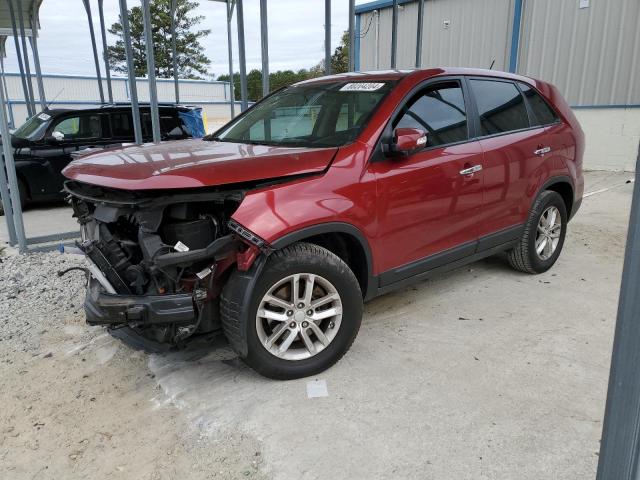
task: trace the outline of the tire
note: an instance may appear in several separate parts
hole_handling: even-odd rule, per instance
[[[536,199],[530,211],[523,234],[517,246],[508,251],[508,261],[512,268],[519,271],[532,274],[542,273],[550,269],[556,261],[563,247],[568,222],[566,206],[563,199],[556,191],[543,191]],[[547,225],[551,218],[555,218],[554,226]],[[538,251],[541,246],[543,251]],[[560,226],[556,225],[559,220]],[[555,211],[555,217],[552,216]]]
[[[27,194],[27,189],[25,184],[24,184],[23,180],[19,179],[18,180],[19,190],[20,196],[21,208],[23,209],[26,204],[28,199]],[[0,216],[4,216],[4,206],[0,200]]]
[[[298,243],[269,255],[263,268],[257,272],[250,283],[242,283],[247,275],[237,271],[233,273],[223,289],[221,297],[221,318],[224,332],[234,349],[245,363],[264,376],[275,379],[294,379],[314,375],[327,369],[337,362],[348,350],[356,337],[361,323],[363,304],[361,290],[353,272],[341,259],[331,252],[319,246],[305,243]],[[244,303],[238,301],[238,289],[246,285],[252,285]],[[310,299],[306,296],[308,285],[312,285]],[[294,284],[298,286],[298,294],[294,300]]]

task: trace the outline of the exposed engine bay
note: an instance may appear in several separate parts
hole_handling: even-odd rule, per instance
[[[233,265],[243,266],[256,257],[264,243],[258,238],[248,238],[248,233],[230,219],[247,191],[256,185],[218,189],[196,189],[168,191],[129,191],[106,188],[68,180],[65,188],[81,228],[81,240],[76,244],[88,258],[90,274],[85,307],[88,323],[95,325],[108,325],[114,328],[127,326],[149,340],[176,344],[195,334],[212,332],[220,328],[218,300],[225,279]]]

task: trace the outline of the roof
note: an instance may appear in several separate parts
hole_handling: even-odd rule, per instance
[[[364,4],[356,5],[355,10],[355,14],[360,14],[379,9],[384,8],[393,7],[393,0],[376,0]],[[398,3],[400,5],[412,2],[417,0],[399,0]]]
[[[43,0],[13,0],[15,5],[18,7],[15,12],[16,27],[18,30],[18,34],[20,34],[20,9],[22,12],[22,17],[24,24],[25,34],[27,37],[32,36],[31,19],[35,16],[38,28],[40,27],[39,20],[39,10]],[[6,54],[5,48],[6,38],[13,35],[12,24],[8,1],[4,1],[0,3],[0,54],[3,58]]]
[[[435,67],[437,68],[419,69],[393,70],[362,72],[352,72],[321,77],[316,78],[297,83],[296,85],[342,81],[373,81],[398,80],[410,76],[418,75],[426,79],[431,77],[447,75],[486,76],[531,82],[528,78],[523,76],[507,72],[495,70],[472,68],[450,67]]]

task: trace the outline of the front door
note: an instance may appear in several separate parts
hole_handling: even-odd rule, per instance
[[[470,141],[464,94],[459,80],[448,80],[429,85],[412,97],[393,120],[391,127],[419,128],[427,132],[427,148],[406,157],[389,157],[373,162],[370,167],[377,179],[379,228],[375,243],[381,259],[379,265],[381,287],[474,253],[478,236],[478,216],[482,202],[482,151],[477,141]]]

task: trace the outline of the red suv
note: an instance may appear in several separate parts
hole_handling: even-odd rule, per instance
[[[267,377],[286,379],[314,375],[335,363],[353,343],[360,325],[363,301],[413,282],[499,252],[506,252],[512,268],[529,273],[545,272],[556,262],[563,245],[568,221],[579,208],[583,192],[582,161],[584,142],[581,127],[556,88],[544,82],[496,71],[456,69],[340,74],[305,82],[274,92],[208,138],[114,149],[80,158],[65,168],[66,186],[83,234],[79,246],[89,259],[90,276],[85,306],[88,324],[122,327],[151,341],[176,344],[222,330],[240,358]]]

